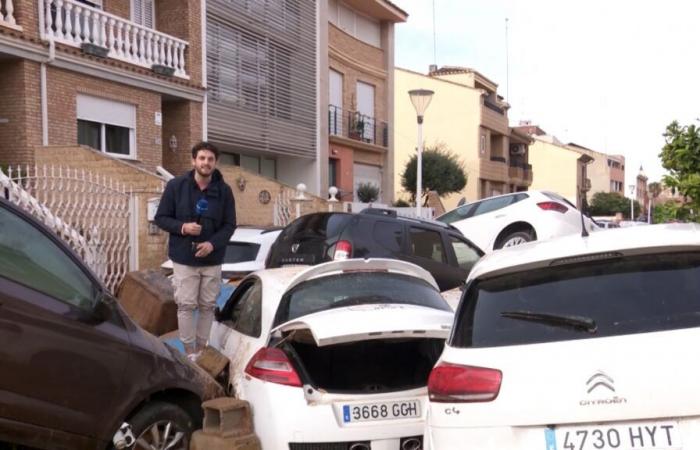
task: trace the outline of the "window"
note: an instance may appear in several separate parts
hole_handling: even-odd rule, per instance
[[[513,202],[513,196],[504,196],[493,199],[480,202],[472,214],[472,216],[476,216],[494,211],[505,207],[509,205]]]
[[[373,234],[374,239],[379,245],[392,252],[400,252],[403,247],[403,225],[400,223],[385,221],[376,221],[374,225]]]
[[[436,289],[423,280],[414,277],[392,273],[374,272],[367,273],[350,273],[326,276],[304,282],[295,287],[283,296],[273,323],[276,326],[299,317],[317,312],[336,308],[367,304],[402,304],[417,305],[447,311],[451,309]]]
[[[24,285],[71,305],[90,311],[94,307],[96,299],[96,290],[94,284],[77,263],[73,261],[63,249],[31,224],[8,210],[0,207],[0,272],[0,276]]]
[[[451,242],[459,267],[469,272],[480,257],[479,253],[472,247],[468,244],[455,236],[450,236]]]
[[[262,286],[260,281],[257,281],[242,288],[246,289],[232,308],[230,319],[232,323],[232,328],[237,331],[248,336],[255,337],[259,337],[261,333],[261,318]]]
[[[75,0],[78,2],[95,8],[102,9],[102,0]]]
[[[381,24],[374,19],[363,15],[355,11],[341,1],[337,0],[329,0],[328,12],[329,21],[348,34],[366,43],[376,47],[381,47]]]
[[[131,20],[136,23],[145,27],[154,28],[155,20],[155,11],[154,0],[131,0]]]
[[[492,347],[607,337],[700,327],[700,253],[675,253],[619,257],[592,262],[540,268],[508,274],[474,282],[465,294],[458,310],[451,345],[458,347]],[[566,317],[592,321],[597,326],[594,333],[566,324]],[[534,317],[529,313],[540,313],[565,317],[560,321]]]
[[[339,162],[337,159],[333,159],[331,158],[328,163],[329,165],[329,172],[328,177],[329,183],[329,187],[333,186],[337,187],[338,178],[337,177],[337,169]]]
[[[224,260],[224,264],[230,264],[251,261],[255,261],[260,248],[259,244],[240,242],[231,242],[227,244]]]
[[[446,263],[446,257],[440,233],[435,231],[414,227],[410,227],[410,250],[412,255],[423,258],[429,259],[441,263]]]
[[[290,100],[292,96],[290,51],[261,36],[240,30],[229,24],[220,23],[212,20],[208,23],[207,42],[207,53],[209,92],[212,100],[232,105],[250,111],[291,120],[291,107]]]
[[[275,179],[277,178],[276,165],[276,161],[275,159],[258,156],[240,155],[231,155],[236,162],[243,168],[247,170],[264,176],[270,178]],[[229,156],[226,163],[230,162],[230,158]]]
[[[136,109],[134,105],[88,96],[82,94],[77,96],[77,125],[78,133],[77,140],[79,144],[89,146],[95,149],[115,156],[132,158],[136,158],[136,140],[135,135]]]
[[[483,154],[486,152],[486,136],[482,134],[480,137],[480,153]]]

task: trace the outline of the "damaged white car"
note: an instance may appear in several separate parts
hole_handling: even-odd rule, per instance
[[[453,316],[431,275],[422,268],[406,262],[384,259],[333,261],[312,267],[288,267],[257,272],[244,279],[217,316],[209,343],[231,359],[229,387],[232,395],[250,402],[256,431],[265,450],[290,449],[417,450],[421,448],[426,405],[426,387],[428,375],[439,356],[449,332]]]

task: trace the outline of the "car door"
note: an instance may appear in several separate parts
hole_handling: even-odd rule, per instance
[[[234,392],[241,392],[241,379],[244,375],[244,370],[250,358],[258,349],[264,345],[261,340],[262,332],[262,281],[254,276],[245,280],[238,287],[223,309],[219,316],[220,325],[228,329],[223,339],[220,343],[220,351],[229,358],[231,362],[230,377],[229,381],[233,388]]]
[[[120,390],[129,352],[129,340],[119,315],[114,310],[107,320],[98,319],[94,309],[103,295],[102,287],[77,258],[57,237],[8,204],[0,202],[0,325],[0,418],[27,425],[92,437],[104,427],[100,424],[113,422],[111,407]],[[48,436],[44,442],[54,442]]]
[[[444,244],[447,250],[449,265],[445,270],[449,274],[450,278],[457,281],[459,286],[464,284],[469,273],[476,262],[483,256],[483,252],[473,244],[456,233],[444,233],[443,236],[445,240]]]
[[[449,266],[447,251],[440,232],[436,230],[415,224],[407,225],[408,230],[406,251],[401,259],[411,262],[429,271],[437,283],[441,291],[457,287],[449,270],[446,270]]]
[[[506,195],[483,200],[477,204],[470,212],[470,217],[462,222],[454,224],[462,233],[466,237],[474,242],[481,248],[487,251],[493,246],[493,241],[498,234],[509,222],[508,212],[506,208],[513,202],[514,195]]]

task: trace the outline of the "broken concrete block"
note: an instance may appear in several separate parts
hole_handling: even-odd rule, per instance
[[[226,437],[237,437],[249,435],[253,433],[253,428],[251,412],[248,402],[229,397],[222,397],[204,402],[202,405],[204,411],[203,430],[204,434]]]
[[[210,374],[213,378],[217,378],[225,369],[229,362],[228,358],[217,350],[210,346],[206,346],[202,351],[195,363],[198,365]]]
[[[117,296],[120,303],[126,312],[136,323],[149,332],[158,336],[177,329],[177,306],[174,300],[174,291],[171,281],[159,270],[146,270],[127,273],[119,288]]]
[[[193,433],[190,445],[190,450],[261,450],[261,445],[259,439],[253,434],[236,437],[226,437],[215,435],[206,434],[201,429]]]

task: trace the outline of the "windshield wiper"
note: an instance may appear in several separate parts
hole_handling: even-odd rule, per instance
[[[549,313],[526,311],[505,311],[500,313],[501,317],[537,322],[557,326],[569,327],[578,330],[593,333],[597,332],[597,326],[595,320],[591,318],[583,316],[553,314]]]

